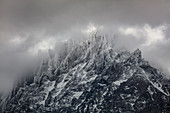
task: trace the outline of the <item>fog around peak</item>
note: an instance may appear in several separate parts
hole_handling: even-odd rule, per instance
[[[83,38],[91,37],[89,36],[97,30],[99,35],[100,34],[110,38],[115,38],[115,50],[123,49],[133,51],[137,48],[141,49],[143,57],[156,67],[162,69],[165,73],[169,73],[170,69],[170,50],[169,52],[170,44],[170,36],[169,32],[170,16],[170,1],[168,0],[104,0],[47,0],[1,0],[0,3],[0,77],[3,79],[0,79],[0,90],[2,91],[12,84],[13,79],[17,76],[20,71],[28,68],[32,65],[39,59],[43,58],[43,55],[37,55],[41,50],[41,54],[48,53],[48,49],[53,49],[56,51],[61,50],[60,45],[65,42],[71,39],[76,40],[80,40]]]

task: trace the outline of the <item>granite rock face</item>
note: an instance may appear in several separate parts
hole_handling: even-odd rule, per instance
[[[127,51],[121,52],[115,52],[113,48],[109,45],[107,39],[103,37],[98,36],[98,37],[95,36],[92,40],[77,44],[67,47],[58,55],[58,59],[54,60],[53,54],[50,54],[50,58],[43,61],[39,69],[35,75],[23,81],[22,85],[18,85],[12,92],[6,100],[2,103],[3,107],[3,112],[8,113],[166,113],[170,112],[170,79],[166,78],[164,74],[159,71],[142,58],[141,51],[138,49],[132,53]]]

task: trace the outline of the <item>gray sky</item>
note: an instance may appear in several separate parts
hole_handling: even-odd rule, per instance
[[[33,63],[37,53],[39,50],[46,51],[53,48],[60,43],[71,38],[78,39],[86,36],[97,29],[102,33],[111,37],[116,34],[116,49],[125,48],[131,51],[135,50],[137,48],[141,49],[145,58],[151,62],[155,66],[162,69],[166,73],[168,73],[170,69],[170,36],[169,32],[170,28],[170,0],[0,0],[0,78],[0,92],[7,88],[2,86],[8,86],[12,83],[14,76],[14,71],[19,70],[25,69]]]

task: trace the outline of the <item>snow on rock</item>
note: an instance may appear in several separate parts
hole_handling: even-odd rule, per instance
[[[45,92],[46,94],[44,100],[39,103],[45,105],[45,102],[48,96],[50,91],[52,91],[55,87],[54,88],[55,82],[56,81],[51,82],[50,81],[46,82],[47,84],[50,83],[48,88],[47,86],[45,89]]]
[[[74,93],[73,97],[77,98],[77,99],[81,96],[83,92],[74,92]]]
[[[119,79],[121,80],[118,80],[114,82],[113,83],[119,86],[120,86],[120,84],[127,81],[127,79],[123,80],[124,79]]]

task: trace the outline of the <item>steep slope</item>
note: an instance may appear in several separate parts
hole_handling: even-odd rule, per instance
[[[142,58],[141,51],[138,49],[132,53],[127,51],[116,53],[113,49],[109,44],[106,38],[99,36],[95,36],[92,40],[70,46],[63,50],[61,54],[59,54],[58,58],[56,63],[53,57],[43,61],[42,65],[37,73],[33,78],[25,80],[22,86],[17,87],[11,94],[4,104],[3,102],[4,112],[9,113],[15,112],[16,113],[46,113],[50,112],[57,113],[135,113],[168,113],[170,110],[170,103],[169,99],[170,95],[170,79],[165,78],[163,74],[156,69],[149,65],[149,63]]]

